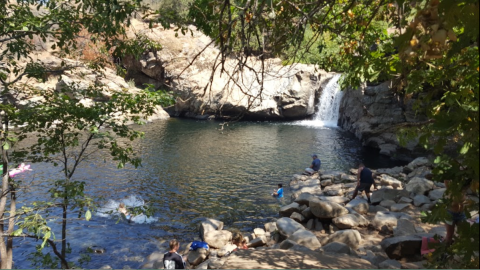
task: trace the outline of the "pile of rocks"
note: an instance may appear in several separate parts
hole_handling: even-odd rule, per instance
[[[421,212],[430,209],[442,198],[445,191],[444,185],[430,181],[431,173],[430,164],[426,158],[418,158],[406,166],[374,171],[376,184],[379,189],[372,192],[371,205],[363,198],[350,199],[356,186],[356,169],[352,169],[349,173],[337,172],[321,172],[312,176],[294,175],[290,183],[291,193],[291,203],[279,209],[280,218],[274,222],[267,223],[264,228],[257,228],[245,236],[249,249],[234,252],[228,255],[237,247],[231,243],[232,233],[223,229],[223,222],[207,219],[200,225],[200,233],[203,240],[209,244],[210,250],[198,250],[187,255],[189,264],[197,269],[240,268],[252,269],[285,268],[385,268],[393,269],[406,268],[423,268],[423,262],[420,253],[422,237],[446,236],[443,225],[432,227],[419,221]]]

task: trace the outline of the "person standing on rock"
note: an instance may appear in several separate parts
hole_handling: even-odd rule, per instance
[[[364,190],[368,200],[368,203],[371,203],[370,196],[370,195],[372,184],[376,190],[376,186],[374,180],[372,171],[368,168],[362,163],[360,163],[358,168],[357,179],[357,186],[353,194],[352,199],[352,200],[355,199],[358,194],[358,192],[363,192]]]
[[[314,173],[319,171],[321,166],[321,161],[318,157],[317,154],[313,154],[312,156],[313,160],[311,165],[310,166],[310,167],[305,169],[305,173],[309,174],[310,175],[314,174]]]
[[[185,269],[185,262],[182,257],[182,256],[177,253],[178,250],[180,246],[179,242],[175,239],[174,239],[169,242],[170,250],[164,254],[163,262],[164,264],[164,269]]]

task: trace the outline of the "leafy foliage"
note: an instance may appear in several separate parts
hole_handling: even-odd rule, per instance
[[[343,71],[342,82],[343,87],[358,87],[366,83],[391,80],[396,95],[405,106],[410,105],[420,114],[428,118],[423,126],[405,127],[399,130],[400,140],[405,142],[419,137],[420,143],[436,155],[434,177],[436,181],[453,180],[446,194],[450,199],[446,199],[427,215],[426,220],[433,223],[441,222],[453,200],[457,201],[464,196],[465,188],[469,187],[469,195],[476,197],[476,204],[465,203],[465,212],[478,211],[479,153],[479,123],[478,119],[479,89],[479,54],[478,45],[479,23],[479,0],[451,1],[447,0],[389,1],[380,0],[370,1],[341,0],[333,1],[318,1],[282,0],[262,1],[196,0],[189,12],[198,28],[214,39],[224,55],[246,53],[253,43],[261,56],[283,56],[286,63],[303,62],[318,63],[322,69]],[[457,241],[447,252],[463,257],[459,262],[452,256],[431,267],[469,267],[478,268],[478,243],[470,239],[478,239],[478,232],[461,225]],[[322,46],[324,42],[332,42],[325,53]]]

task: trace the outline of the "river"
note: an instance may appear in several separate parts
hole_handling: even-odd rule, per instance
[[[87,193],[95,197],[102,207],[116,205],[122,201],[131,204],[139,198],[157,210],[150,223],[131,223],[97,212],[89,222],[79,219],[72,219],[69,224],[68,238],[73,252],[68,255],[69,261],[77,261],[82,254],[88,254],[92,259],[81,266],[88,268],[99,268],[107,264],[116,269],[127,265],[133,268],[139,268],[144,258],[153,252],[165,248],[165,242],[174,237],[185,243],[199,238],[197,227],[201,218],[210,217],[224,221],[227,228],[237,228],[243,231],[249,231],[277,217],[279,207],[270,194],[279,182],[287,185],[292,175],[303,171],[311,162],[311,154],[318,154],[322,162],[322,169],[346,171],[362,160],[371,168],[390,167],[398,164],[369,149],[364,148],[354,136],[337,128],[324,127],[311,121],[285,123],[279,122],[241,122],[222,127],[218,121],[198,121],[174,118],[137,127],[145,132],[145,138],[136,142],[134,146],[143,159],[143,166],[137,169],[128,166],[124,169],[117,169],[115,163],[107,156],[100,152],[81,165],[74,179],[85,181]],[[32,164],[32,171],[18,176],[18,180],[29,183],[29,188],[19,194],[21,202],[45,198],[47,180],[60,176],[59,169],[48,164]],[[16,239],[14,257],[16,268],[34,268],[42,266],[32,260],[34,245],[40,243],[29,239]],[[60,221],[53,212],[48,224],[55,230],[57,239],[61,236],[59,229]],[[103,254],[88,253],[89,246],[106,250]],[[286,188],[286,198],[290,196]]]

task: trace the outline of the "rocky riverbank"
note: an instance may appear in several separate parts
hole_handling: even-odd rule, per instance
[[[294,175],[290,181],[291,203],[280,208],[278,219],[250,232],[242,232],[250,249],[231,252],[237,247],[232,244],[232,231],[225,229],[223,222],[208,218],[199,225],[200,238],[209,245],[210,249],[198,249],[187,254],[186,259],[190,269],[232,269],[313,268],[359,268],[414,269],[423,268],[425,262],[420,253],[422,237],[445,236],[444,224],[433,225],[421,223],[420,216],[423,211],[429,211],[443,196],[445,189],[443,184],[431,181],[431,165],[427,158],[418,158],[406,166],[375,170],[377,190],[373,191],[370,204],[360,196],[350,202],[355,187],[356,169],[352,169],[348,173],[323,171],[312,176]],[[163,252],[157,252],[148,257],[142,268],[162,268]],[[479,214],[472,212],[472,217]]]

